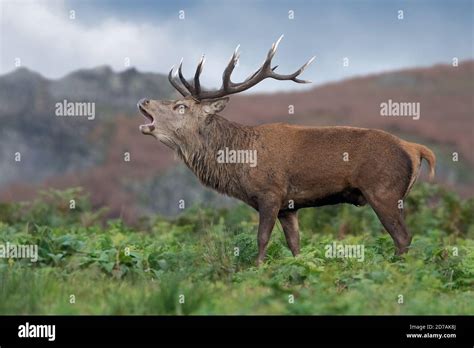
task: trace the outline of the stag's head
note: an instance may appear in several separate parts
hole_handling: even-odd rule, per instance
[[[217,90],[202,90],[200,82],[200,78],[205,60],[203,55],[198,65],[193,80],[189,81],[184,78],[182,71],[182,59],[177,70],[173,67],[169,73],[168,78],[173,87],[184,97],[177,100],[165,101],[142,99],[137,104],[140,112],[151,122],[139,127],[143,134],[151,135],[173,148],[186,144],[187,140],[195,136],[201,127],[205,126],[207,117],[223,110],[229,100],[228,95],[238,93],[248,89],[267,78],[271,78],[279,80],[291,80],[298,83],[307,83],[311,82],[297,78],[316,57],[313,57],[293,74],[283,75],[275,73],[277,66],[271,67],[272,59],[283,36],[283,35],[272,45],[262,66],[241,83],[235,83],[231,81],[231,75],[239,59],[240,54],[237,47],[223,73],[222,86]]]

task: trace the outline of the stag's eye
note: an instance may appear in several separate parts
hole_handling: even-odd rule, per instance
[[[184,114],[185,112],[188,108],[188,106],[184,104],[176,104],[173,108],[173,110],[177,110],[180,114]]]

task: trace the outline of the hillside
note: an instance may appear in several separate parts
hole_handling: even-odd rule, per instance
[[[82,186],[92,193],[92,204],[97,207],[105,205],[110,208],[109,216],[120,216],[131,222],[146,213],[175,214],[180,211],[174,203],[184,198],[188,206],[196,202],[230,204],[231,200],[215,194],[201,186],[189,171],[178,164],[171,151],[150,137],[143,136],[137,131],[142,119],[135,110],[136,101],[143,97],[168,98],[175,96],[165,76],[138,72],[134,68],[118,74],[106,67],[74,72],[58,80],[48,80],[33,72],[21,69],[0,78],[0,201],[30,200],[40,188]],[[432,147],[438,156],[437,181],[469,197],[474,193],[471,173],[474,166],[473,139],[473,81],[474,61],[461,63],[459,67],[437,66],[429,68],[404,70],[357,78],[316,87],[303,92],[267,94],[251,94],[234,96],[223,115],[235,121],[250,124],[281,121],[309,125],[347,125],[385,129],[406,139],[423,143]],[[62,119],[54,116],[53,103],[63,100],[96,101],[98,114],[94,121]],[[389,100],[405,102],[420,102],[421,119],[380,116],[380,103]],[[24,154],[21,164],[14,163],[12,155],[16,150]],[[451,155],[456,150],[460,155],[460,162],[452,162]],[[123,160],[124,152],[130,152],[130,163]],[[288,105],[294,105],[295,114],[288,114]]]

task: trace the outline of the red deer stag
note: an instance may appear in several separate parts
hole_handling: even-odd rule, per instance
[[[267,78],[305,83],[310,82],[297,78],[314,59],[314,57],[294,73],[286,75],[277,74],[271,64],[281,38],[270,49],[262,66],[241,83],[231,82],[231,75],[239,59],[238,46],[223,73],[222,87],[217,90],[203,90],[200,83],[200,76],[203,70],[204,56],[199,62],[192,82],[185,79],[182,73],[182,60],[176,72],[172,67],[168,77],[170,82],[183,98],[170,101],[163,101],[143,99],[138,102],[138,109],[151,123],[140,126],[141,133],[153,136],[176,152],[203,184],[246,203],[258,211],[259,215],[257,264],[261,263],[264,259],[269,238],[277,218],[281,224],[289,247],[293,255],[299,254],[299,233],[297,212],[300,208],[347,203],[359,206],[369,203],[394,242],[397,254],[406,253],[412,238],[405,225],[400,204],[409,192],[419,173],[422,159],[426,159],[430,167],[430,177],[434,177],[435,157],[432,151],[422,145],[405,141],[381,130],[346,127],[307,127],[284,124],[266,124],[258,126],[246,126],[228,120],[218,115],[225,107],[229,99],[225,96],[246,90]],[[253,151],[258,157],[258,166],[245,163],[220,163],[217,155],[225,149]]]

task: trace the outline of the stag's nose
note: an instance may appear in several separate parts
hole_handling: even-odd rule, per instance
[[[149,104],[149,100],[145,98],[144,98],[140,100],[139,99],[138,106],[147,106]]]

